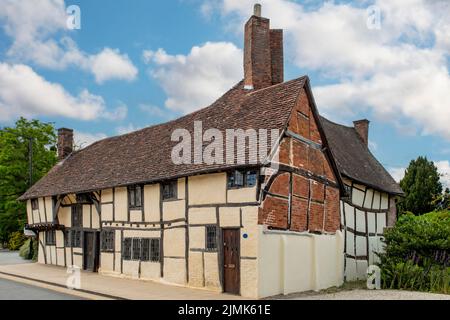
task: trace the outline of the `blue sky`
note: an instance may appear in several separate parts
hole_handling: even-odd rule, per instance
[[[106,1],[94,0],[44,0],[40,2],[0,0],[2,11],[0,15],[0,125],[10,125],[20,116],[32,117],[55,123],[56,127],[70,127],[76,130],[78,143],[88,143],[103,137],[124,133],[174,118],[207,105],[242,77],[243,24],[252,12],[253,1],[237,0]],[[371,151],[398,178],[411,159],[423,154],[438,163],[445,183],[450,184],[450,128],[450,109],[448,95],[450,91],[449,59],[450,41],[449,4],[444,1],[411,0],[407,5],[390,1],[303,1],[263,0],[263,15],[271,19],[273,27],[285,28],[285,64],[286,80],[309,74],[320,112],[334,121],[350,125],[354,119],[367,118],[371,120],[370,137]],[[70,5],[78,5],[81,10],[81,30],[67,30],[65,8]],[[371,30],[366,23],[369,13],[365,10],[372,5],[379,9],[381,29]]]

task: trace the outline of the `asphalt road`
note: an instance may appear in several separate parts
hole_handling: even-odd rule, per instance
[[[80,298],[49,290],[25,284],[0,278],[0,300],[80,300]],[[3,250],[0,250],[0,265],[14,265],[28,263],[32,262],[22,259],[18,254],[18,252],[11,252]]]
[[[3,279],[0,278],[0,300],[81,300],[80,298],[60,293],[53,291],[24,284]]]

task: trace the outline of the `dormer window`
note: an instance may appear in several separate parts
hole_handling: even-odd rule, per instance
[[[250,188],[256,186],[257,182],[257,171],[255,170],[244,171],[242,170],[236,170],[228,174],[228,187],[229,189],[240,188]]]
[[[132,208],[142,208],[142,192],[143,188],[140,186],[138,185],[128,186],[128,193],[129,207]]]

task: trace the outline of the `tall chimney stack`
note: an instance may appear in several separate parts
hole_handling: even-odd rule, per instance
[[[62,128],[58,130],[58,139],[57,143],[58,159],[59,161],[63,160],[73,152],[73,129]]]
[[[258,90],[284,81],[283,35],[283,30],[270,30],[270,20],[266,18],[261,17],[262,8],[260,4],[255,4],[254,9],[254,15],[248,21],[245,26],[244,63],[244,87],[249,90],[253,89]]]
[[[354,127],[356,131],[366,146],[368,146],[369,131],[369,127],[370,121],[366,119],[361,120],[355,121],[354,122]]]

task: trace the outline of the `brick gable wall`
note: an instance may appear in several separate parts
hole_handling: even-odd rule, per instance
[[[323,141],[311,108],[306,92],[303,88],[297,103],[291,115],[288,127],[288,133],[280,143],[279,158],[281,165],[280,170],[276,175],[266,181],[267,187],[263,190],[264,200],[260,210],[259,223],[277,229],[301,232],[308,231],[318,233],[326,232],[333,233],[340,229],[340,212],[339,207],[340,195],[336,177],[326,155],[323,150]]]

